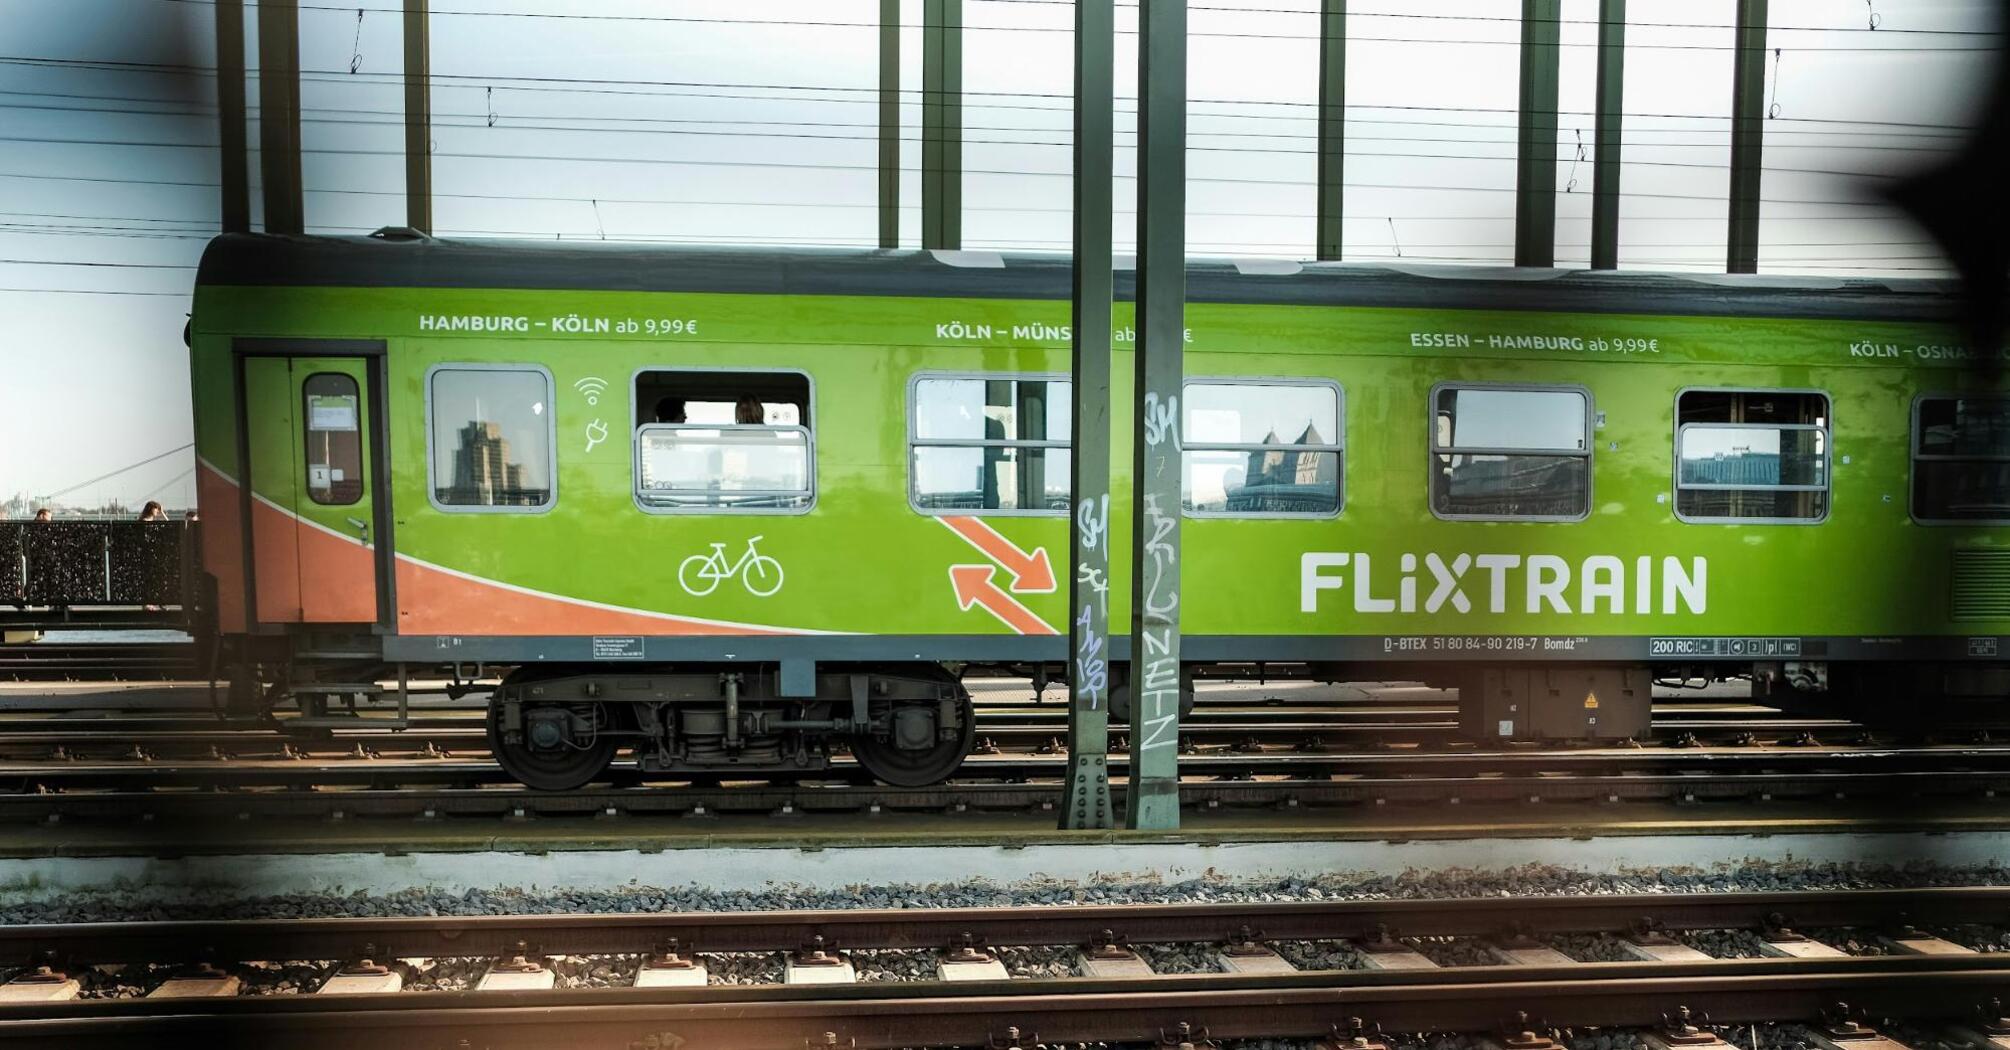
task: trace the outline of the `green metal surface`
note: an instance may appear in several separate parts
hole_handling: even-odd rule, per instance
[[[1186,0],[1159,0],[1139,10],[1138,217],[1137,351],[1134,355],[1132,497],[1130,709],[1133,759],[1130,768],[1126,826],[1137,831],[1178,827],[1178,723],[1181,686],[1181,419],[1185,282]]]
[[[429,234],[433,231],[431,176],[429,0],[403,0],[403,12],[405,139],[407,227]]]
[[[1108,522],[1110,513],[1111,345],[1113,190],[1114,0],[1077,0],[1075,49],[1072,358],[1071,493],[1075,494],[1069,558],[1070,765],[1060,823],[1064,829],[1110,828],[1115,821],[1107,765],[1110,661]]]
[[[301,165],[298,16],[298,0],[270,0],[259,5],[257,14],[260,115],[261,172],[263,177],[264,229],[269,233],[299,235],[305,231]]]
[[[1560,0],[1522,0],[1515,228],[1515,266],[1549,267],[1554,265]]]
[[[1186,307],[1191,375],[1328,378],[1345,389],[1345,506],[1338,518],[1190,519],[1185,523],[1183,629],[1189,634],[1318,638],[1466,633],[1533,635],[2010,635],[2010,622],[1953,622],[1944,571],[1954,549],[2010,549],[2010,530],[1987,526],[1920,527],[1908,516],[1910,407],[1919,393],[1994,389],[1964,366],[1953,330],[1867,319],[1858,321],[1199,303]],[[199,287],[195,303],[194,387],[198,450],[208,469],[238,478],[229,340],[233,337],[386,339],[391,470],[399,556],[528,590],[652,613],[816,630],[906,635],[1012,635],[1011,628],[980,609],[959,609],[946,570],[972,556],[970,544],[908,504],[907,387],[916,372],[1068,373],[1072,361],[1067,301],[369,288]],[[634,411],[628,377],[643,368],[803,368],[815,384],[817,505],[805,515],[651,515],[634,506],[633,444],[619,432],[587,451],[585,429],[595,414]],[[1442,521],[1428,509],[1430,387],[1449,380],[1582,385],[1605,422],[1595,433],[1592,516],[1579,523]],[[1678,521],[1670,507],[1675,396],[1686,387],[1822,389],[1834,402],[1832,512],[1821,525],[1724,525]],[[1438,611],[1416,611],[1362,612],[1347,591],[1326,592],[1312,613],[1301,608],[1301,557],[1312,551],[1370,552],[1376,597],[1394,591],[1402,553],[1550,553],[1580,566],[1584,557],[1708,559],[1708,607],[1584,612],[1573,588],[1570,613],[1515,602],[1491,612],[1483,574],[1468,575],[1471,612]],[[425,372],[433,364],[544,364],[553,372],[560,498],[547,514],[441,513],[427,501]],[[787,566],[787,588],[769,600],[729,587],[697,599],[676,586],[677,562],[720,541],[737,551],[758,534],[762,550]],[[421,317],[696,318],[698,336],[446,332],[421,329]],[[1114,304],[1112,460],[1132,456],[1132,305]],[[1058,566],[1071,538],[1067,516],[988,517],[984,520],[1024,551],[1046,550]],[[1131,473],[1112,478],[1109,558],[1121,566],[1131,557]],[[1018,597],[1057,633],[1066,631],[1069,598],[1063,589]],[[612,383],[593,409],[574,384],[597,375]],[[1112,623],[1130,617],[1128,588],[1112,589]]]
[[[1316,259],[1339,260],[1343,257],[1346,79],[1346,0],[1321,0],[1319,87]]]
[[[251,227],[245,111],[245,57],[244,14],[242,0],[216,0],[214,11],[216,40],[221,202],[221,228],[223,232],[249,232]]]
[[[892,249],[899,246],[900,163],[900,0],[881,0],[878,45],[878,196],[877,211],[879,248]]]
[[[962,0],[923,0],[924,19],[923,42],[922,247],[953,250],[962,247]]]
[[[1735,48],[1726,271],[1733,273],[1757,273],[1761,196],[1763,127],[1765,118],[1764,75],[1768,13],[1768,0],[1738,0]]]
[[[1600,0],[1598,51],[1596,76],[1595,133],[1590,268],[1606,270],[1618,268],[1619,199],[1623,168],[1622,151],[1624,112],[1624,59],[1626,20],[1626,0]]]

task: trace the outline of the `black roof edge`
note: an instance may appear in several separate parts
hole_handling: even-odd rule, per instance
[[[1064,300],[1070,296],[1071,261],[1067,255],[846,248],[793,248],[579,242],[276,236],[227,233],[210,241],[200,261],[197,286],[348,287],[574,290]],[[1191,302],[1820,318],[1938,322],[1952,319],[1956,305],[1951,282],[1911,279],[1792,277],[1364,263],[1301,263],[1275,259],[1191,258],[1186,271]],[[1136,274],[1126,267],[1116,274],[1117,299],[1133,299]]]

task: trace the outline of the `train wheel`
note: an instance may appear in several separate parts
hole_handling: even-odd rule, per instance
[[[583,745],[563,738],[557,733],[541,747],[536,740],[537,733],[526,730],[521,741],[505,741],[500,725],[501,705],[491,704],[487,717],[487,734],[492,753],[499,765],[518,782],[537,790],[554,791],[574,790],[589,783],[605,771],[611,762],[617,747],[615,738],[607,732],[596,732],[592,740]],[[609,724],[609,713],[599,705],[591,705],[597,726],[604,730]],[[527,705],[524,709],[527,717],[537,709]]]
[[[962,730],[948,741],[937,737],[926,747],[900,746],[898,727],[889,740],[866,737],[854,738],[851,745],[854,756],[865,770],[884,783],[901,787],[919,787],[940,783],[955,773],[974,746],[974,713],[969,696],[963,696],[957,709]]]

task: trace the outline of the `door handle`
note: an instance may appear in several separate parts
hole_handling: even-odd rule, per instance
[[[370,524],[353,516],[345,518],[346,522],[352,527],[358,530],[366,541],[370,538]]]

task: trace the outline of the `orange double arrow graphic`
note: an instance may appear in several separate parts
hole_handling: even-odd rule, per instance
[[[1056,579],[1045,548],[1036,548],[1029,554],[979,518],[967,516],[945,516],[937,519],[1003,568],[1012,578],[1008,586],[1013,593],[1051,593],[1057,588]]]
[[[1029,593],[1051,593],[1058,587],[1046,549],[1037,547],[1029,554],[978,518],[966,516],[945,516],[936,519],[997,564],[954,564],[948,569],[958,605],[965,612],[978,605],[1021,635],[1054,635],[1059,632],[1008,592]],[[1000,568],[1011,577],[1006,588],[1001,588],[995,578]]]
[[[949,572],[960,608],[965,611],[978,604],[1020,635],[1053,635],[1057,633],[1054,628],[998,586],[994,579],[998,568],[987,564],[950,566]]]

